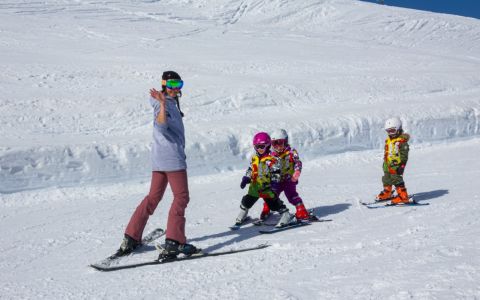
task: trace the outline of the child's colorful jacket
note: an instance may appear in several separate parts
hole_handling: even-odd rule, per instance
[[[392,174],[398,174],[399,169],[403,170],[407,164],[409,151],[409,146],[408,141],[410,137],[408,133],[401,133],[398,137],[394,138],[387,137],[385,141],[385,148],[383,168],[384,172]]]
[[[271,155],[276,159],[278,164],[281,171],[281,181],[290,180],[295,171],[302,171],[302,163],[296,150],[288,145],[282,153],[272,152]]]
[[[263,197],[272,198],[276,195],[271,191],[271,182],[280,182],[281,175],[281,171],[277,161],[271,154],[268,153],[261,156],[261,157],[256,154],[252,156],[250,165],[246,172],[245,176],[250,177],[251,179],[249,190],[248,194],[258,197]]]

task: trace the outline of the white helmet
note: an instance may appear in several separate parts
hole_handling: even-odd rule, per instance
[[[288,135],[286,131],[287,130],[281,129],[277,129],[272,132],[271,135],[270,134],[272,140],[285,140],[285,141],[288,145]]]
[[[393,117],[386,120],[384,128],[385,130],[390,129],[396,129],[397,133],[401,128],[402,130],[402,124],[401,120],[397,117]]]

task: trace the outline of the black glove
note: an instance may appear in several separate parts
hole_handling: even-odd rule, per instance
[[[243,189],[247,186],[246,185],[250,183],[251,181],[250,177],[244,176],[243,177],[240,185],[241,189]]]
[[[396,171],[397,175],[403,175],[405,167],[405,164],[400,164],[402,165],[399,165]]]

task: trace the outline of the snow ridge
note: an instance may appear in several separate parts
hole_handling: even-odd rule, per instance
[[[0,192],[5,193],[54,186],[71,186],[79,184],[114,182],[148,178],[150,170],[150,143],[144,140],[138,140],[120,143],[98,142],[91,144],[47,146],[39,146],[22,149],[13,149],[5,152],[0,158]],[[322,120],[318,123],[305,121],[289,128],[292,143],[306,160],[313,159],[321,155],[361,150],[381,149],[385,135],[383,131],[383,117],[374,118],[355,116],[345,116],[340,119],[330,120]],[[248,163],[247,158],[251,152],[250,139],[256,131],[251,129],[244,132],[233,128],[212,130],[207,134],[195,132],[188,135],[187,152],[189,173],[194,175],[215,173],[244,168]],[[412,143],[421,143],[472,137],[480,134],[480,122],[479,109],[461,109],[452,114],[437,118],[432,117],[411,120],[401,116],[405,125],[405,130],[412,135]],[[279,127],[288,128],[288,124],[279,123]],[[264,130],[273,130],[276,126],[268,126]]]
[[[290,1],[286,0],[120,1],[108,2],[55,0],[44,2],[25,1],[0,4],[1,59],[0,132],[0,193],[11,193],[30,189],[146,178],[150,171],[151,111],[146,98],[148,89],[157,85],[161,70],[176,69],[186,80],[182,104],[187,132],[187,154],[190,174],[208,174],[244,168],[250,152],[253,133],[282,127],[288,130],[292,143],[306,160],[327,154],[366,149],[381,149],[384,137],[382,129],[385,118],[394,115],[401,116],[414,144],[479,136],[480,28],[477,20],[343,0],[324,0]]]

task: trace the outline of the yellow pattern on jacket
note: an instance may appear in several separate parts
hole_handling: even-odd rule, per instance
[[[388,137],[385,141],[384,163],[383,165],[384,171],[392,174],[396,174],[397,168],[402,165],[405,165],[408,159],[408,152],[409,150],[408,141],[410,137],[407,133],[404,133],[399,136],[395,138]]]
[[[281,153],[272,152],[272,156],[274,156],[277,160],[281,173],[282,180],[285,180],[289,178],[294,174],[295,170],[301,171],[302,167],[302,163],[299,158],[298,152],[294,149],[289,146]]]
[[[251,164],[249,169],[247,172],[247,176],[250,176],[252,183],[257,184],[261,186],[269,185],[272,180],[272,177],[276,162],[275,158],[269,154],[264,156],[261,158],[257,155],[253,155],[251,160]]]

